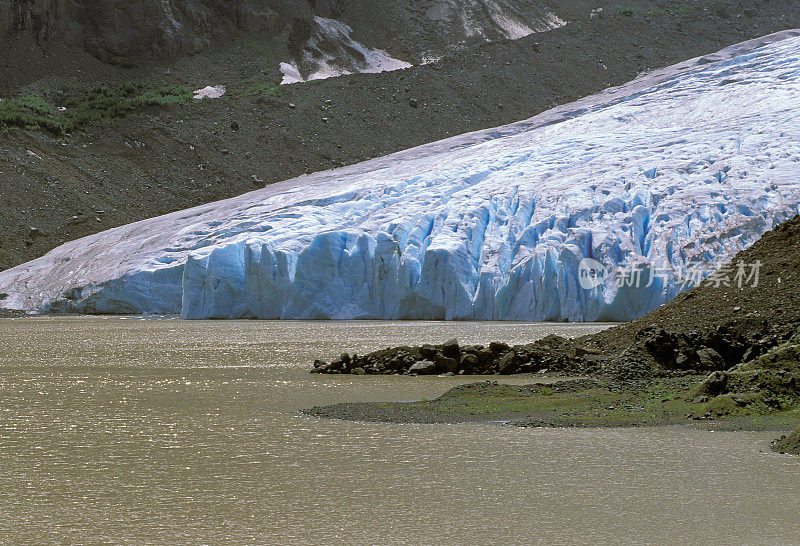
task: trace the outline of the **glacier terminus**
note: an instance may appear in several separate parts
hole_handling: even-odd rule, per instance
[[[37,312],[114,313],[179,313],[185,318],[515,320],[631,320],[672,299],[683,289],[676,272],[637,286],[622,286],[614,276],[587,290],[578,280],[580,261],[587,257],[609,266],[633,262],[667,270],[693,260],[709,263],[728,260],[774,226],[798,214],[800,202],[800,31],[786,31],[643,76],[631,83],[510,125],[463,135],[344,168],[303,176],[231,199],[120,227],[63,245],[43,257],[0,273],[0,306]]]

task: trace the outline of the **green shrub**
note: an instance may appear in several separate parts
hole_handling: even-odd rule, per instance
[[[281,90],[279,86],[266,82],[250,82],[242,93],[247,96],[260,95],[280,96]]]
[[[63,103],[66,110],[58,111],[42,97],[26,95],[0,101],[0,127],[19,127],[29,129],[45,129],[57,135],[61,135],[101,121],[124,118],[136,109],[152,106],[186,103],[192,100],[192,93],[184,87],[175,85],[157,87],[150,83],[129,82],[114,87],[94,86],[86,93],[71,97]]]
[[[34,130],[43,128],[57,134],[63,134],[63,129],[60,123],[55,119],[56,111],[45,101],[41,98],[36,96],[22,96],[11,99],[0,100],[0,127],[20,127]]]

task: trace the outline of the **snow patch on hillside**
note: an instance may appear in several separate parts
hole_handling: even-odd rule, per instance
[[[491,30],[499,30],[505,38],[513,40],[522,38],[531,34],[549,31],[563,26],[567,23],[550,12],[527,22],[522,16],[515,13],[512,7],[493,0],[483,0],[484,12],[488,12],[494,28]],[[485,25],[472,22],[474,15],[462,7],[462,18],[465,22],[465,29],[467,36],[480,36],[487,37]]]
[[[281,85],[339,76],[354,73],[374,73],[409,68],[411,64],[392,57],[383,50],[369,48],[351,38],[352,28],[339,21],[314,16],[317,31],[307,42],[303,52],[303,59],[298,63],[297,61],[280,63],[280,70],[283,75]]]
[[[412,64],[393,57],[385,50],[366,46],[352,38],[352,28],[341,21],[315,16],[311,36],[304,44],[298,57],[279,64],[283,84],[288,84],[339,76],[354,73],[374,73],[409,68]],[[504,39],[519,39],[534,33],[545,32],[567,24],[551,12],[544,10],[540,13],[523,15],[514,4],[505,0],[439,0],[423,10],[428,23],[434,22],[439,30],[447,35],[454,34],[455,38],[446,49],[457,49],[474,40],[489,41]],[[419,57],[423,59],[423,64],[441,58],[447,51],[418,51]]]

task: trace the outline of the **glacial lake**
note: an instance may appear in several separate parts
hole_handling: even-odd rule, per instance
[[[167,543],[478,543],[787,543],[800,542],[800,458],[770,453],[769,442],[777,433],[702,432],[680,428],[596,429],[522,429],[492,425],[415,425],[344,422],[305,417],[298,409],[342,401],[407,400],[436,397],[452,386],[486,377],[319,376],[307,373],[314,358],[330,359],[344,351],[362,353],[391,345],[443,341],[456,336],[462,343],[527,342],[548,334],[580,335],[598,330],[604,325],[519,323],[184,321],[174,318],[42,317],[0,320],[0,543],[84,542]],[[499,378],[505,381],[527,383],[531,378]]]

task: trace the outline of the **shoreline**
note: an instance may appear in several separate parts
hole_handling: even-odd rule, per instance
[[[793,406],[774,411],[759,403],[735,408],[720,408],[717,400],[695,395],[703,377],[689,376],[682,378],[664,379],[643,383],[633,388],[627,388],[591,378],[571,379],[554,383],[506,384],[491,380],[453,387],[436,399],[407,402],[353,402],[314,407],[300,412],[305,415],[323,418],[365,422],[430,424],[495,423],[505,426],[563,428],[602,428],[664,426],[680,426],[694,429],[722,431],[785,432],[793,430],[800,417],[800,408]]]

